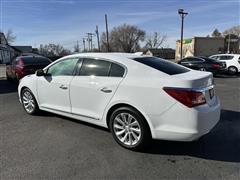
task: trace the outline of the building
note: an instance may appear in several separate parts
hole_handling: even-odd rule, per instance
[[[144,52],[144,54],[152,56],[159,57],[165,59],[174,59],[175,57],[175,50],[170,48],[160,48],[158,49],[149,49]]]
[[[220,37],[193,37],[195,38],[188,39],[184,39],[183,42],[183,59],[184,57],[193,56],[209,56],[211,55],[220,53],[224,48],[224,38]],[[180,50],[180,46],[181,46],[180,40],[179,39],[176,43],[176,50],[175,59],[178,60],[181,58]]]
[[[2,33],[0,33],[0,64],[1,64],[5,63],[3,64],[9,63],[11,59],[14,55],[14,49],[10,46],[8,44],[7,39],[6,39],[4,34]]]
[[[188,39],[184,39],[183,42],[183,57],[194,56],[209,56],[214,54],[223,53],[239,53],[239,39],[238,37],[234,35],[230,35],[230,40],[229,42],[229,37],[228,35],[225,37],[196,37]],[[181,44],[179,39],[176,43],[176,50],[175,59],[178,60],[180,59],[180,48]],[[230,42],[229,44],[227,43]]]

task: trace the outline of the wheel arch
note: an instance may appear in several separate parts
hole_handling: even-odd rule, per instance
[[[33,95],[38,105],[39,103],[35,93],[28,87],[26,86],[22,86],[20,90],[20,99],[21,99],[22,93],[24,89],[29,89],[29,90]],[[21,100],[21,101],[22,101],[23,100]]]
[[[236,69],[236,73],[240,72],[239,71],[238,69],[235,65],[231,65],[228,67],[228,71],[229,71],[229,67],[230,68],[232,67]]]
[[[110,128],[109,126],[111,114],[117,109],[121,107],[128,107],[132,108],[138,112],[143,118],[147,124],[148,126],[149,132],[150,130],[151,137],[153,136],[152,125],[149,120],[146,114],[145,113],[134,106],[127,103],[118,103],[113,105],[108,109],[108,110],[106,114],[106,123],[108,128]]]

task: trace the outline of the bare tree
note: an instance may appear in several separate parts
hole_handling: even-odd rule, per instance
[[[79,43],[77,42],[76,46],[75,44],[74,47],[74,52],[79,53],[80,51]]]
[[[152,33],[154,34],[149,34],[146,39],[146,46],[145,44],[146,48],[154,49],[152,48],[156,49],[163,45],[166,41],[167,39],[167,35],[161,35],[161,33],[157,32]]]
[[[9,44],[13,43],[16,39],[16,36],[14,35],[12,30],[10,29],[6,31],[8,32],[4,33],[5,35],[5,37],[8,43]],[[2,32],[1,29],[0,32]]]
[[[109,37],[110,51],[123,52],[133,52],[137,51],[140,47],[139,43],[142,41],[144,41],[145,35],[145,31],[144,31],[140,29],[136,26],[124,24],[117,27],[114,27],[112,31],[110,32]],[[106,35],[105,33],[102,33],[101,38],[101,47],[102,51],[106,51],[107,48]]]
[[[212,37],[221,37],[222,36],[221,32],[218,31],[220,30],[216,29],[212,32],[211,36],[212,34]]]
[[[56,44],[58,45],[54,44],[49,44],[47,45],[40,45],[39,52],[42,55],[50,57],[59,56],[63,56],[71,54],[71,51],[67,49],[66,50],[63,46]]]
[[[240,36],[240,25],[236,26],[232,26],[234,27],[228,29],[223,32],[224,37],[225,36],[229,34],[233,34],[239,36]]]

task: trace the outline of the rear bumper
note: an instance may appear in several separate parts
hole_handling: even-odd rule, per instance
[[[206,104],[195,108],[188,108],[181,104],[177,103],[168,111],[161,115],[150,115],[149,117],[152,123],[152,135],[153,139],[158,139],[176,141],[193,141],[208,133],[218,122],[220,118],[220,101],[216,96],[214,103],[210,106]]]

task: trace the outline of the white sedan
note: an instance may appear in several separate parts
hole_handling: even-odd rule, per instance
[[[220,118],[220,102],[218,98],[215,94],[212,74],[208,72],[201,72],[189,69],[174,63],[154,57],[123,53],[83,53],[64,57],[52,63],[42,70],[38,70],[36,74],[27,76],[21,80],[18,88],[19,98],[25,110],[29,114],[34,114],[41,110],[47,111],[105,127],[110,129],[115,140],[124,147],[130,149],[138,149],[143,147],[148,143],[151,138],[156,139],[179,141],[192,141],[197,139],[207,133],[216,125]]]

